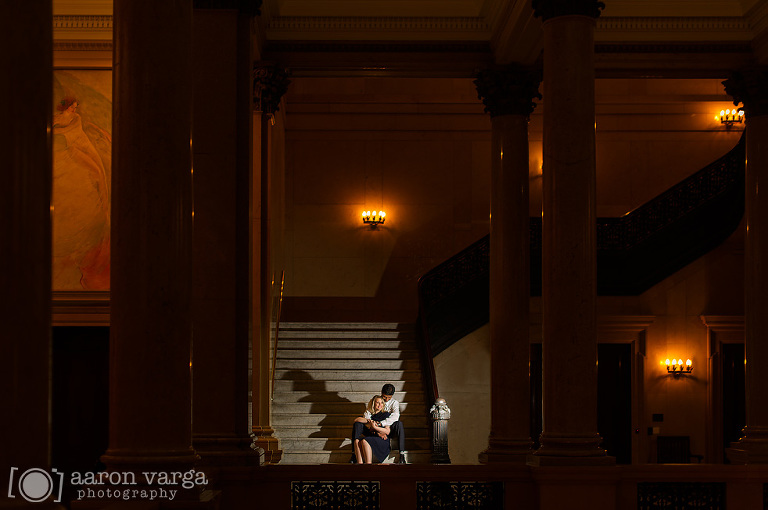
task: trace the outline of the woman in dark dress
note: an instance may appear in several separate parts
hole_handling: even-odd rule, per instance
[[[371,464],[374,459],[379,462],[383,462],[388,456],[390,452],[390,443],[389,439],[390,427],[388,426],[382,427],[380,422],[388,417],[390,413],[383,411],[385,404],[384,399],[379,395],[375,395],[369,403],[367,410],[371,417],[368,419],[364,417],[358,417],[355,421],[363,423],[366,425],[363,430],[363,435],[354,439],[353,444],[355,453],[355,457],[358,464],[364,463]]]

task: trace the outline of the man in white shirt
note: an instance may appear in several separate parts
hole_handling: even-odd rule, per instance
[[[391,413],[388,417],[380,422],[381,427],[390,426],[390,436],[398,437],[398,446],[400,453],[398,463],[407,463],[405,445],[405,435],[404,428],[400,419],[399,402],[393,398],[395,391],[394,385],[387,383],[382,387],[381,396],[385,403],[384,411]],[[352,439],[362,436],[364,424],[360,422],[355,422],[353,425]],[[371,419],[371,414],[367,409],[363,415],[363,417],[369,420]],[[354,455],[349,462],[355,462]],[[387,438],[382,433],[382,438]]]

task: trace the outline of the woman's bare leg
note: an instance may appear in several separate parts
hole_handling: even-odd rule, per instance
[[[360,442],[362,443],[361,448],[364,461],[367,464],[371,464],[373,456],[372,455],[372,450],[370,445],[367,441],[363,440]]]
[[[359,464],[363,463],[362,455],[361,450],[360,444],[361,440],[359,439],[354,439],[353,441],[354,455],[355,453],[356,462]]]

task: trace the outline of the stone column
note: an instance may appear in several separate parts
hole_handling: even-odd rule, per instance
[[[768,463],[768,379],[763,375],[768,363],[768,343],[764,341],[768,336],[768,291],[768,270],[765,266],[765,252],[768,253],[768,201],[758,194],[760,185],[768,186],[768,147],[765,142],[768,138],[768,67],[758,67],[734,73],[732,77],[724,82],[726,92],[733,97],[735,104],[743,103],[745,112],[747,154],[745,204],[746,225],[744,262],[746,379],[746,425],[743,431],[743,436],[727,453],[733,463]]]
[[[4,296],[0,308],[0,392],[3,396],[3,409],[0,423],[0,481],[0,507],[22,506],[27,502],[17,488],[19,477],[29,468],[47,469],[50,465],[50,432],[49,425],[51,330],[51,190],[52,186],[51,143],[52,97],[52,0],[31,2],[4,2],[0,35],[4,48],[0,55],[3,72],[0,78],[0,94],[6,99],[5,116],[0,128],[0,149],[5,158],[0,170],[0,237],[4,246],[0,251],[0,287]],[[17,467],[12,486],[12,498],[7,499],[11,467]]]
[[[201,460],[199,466],[215,477],[219,467],[248,466],[259,464],[263,458],[250,448],[251,434],[247,401],[250,382],[248,375],[249,330],[248,253],[249,218],[248,188],[252,167],[252,93],[250,76],[253,63],[252,29],[255,11],[228,9],[229,2],[210,2],[196,1],[194,13],[194,42],[195,74],[193,138],[194,142],[195,182],[194,193],[195,215],[193,252],[194,262],[194,285],[192,303],[194,329],[193,416],[193,445]]]
[[[540,72],[511,67],[499,70],[489,70],[480,72],[475,82],[479,95],[491,116],[492,134],[492,154],[490,244],[490,297],[491,399],[491,430],[488,449],[481,455],[481,460],[488,462],[524,462],[533,449],[530,434],[529,328],[530,280],[529,157],[528,142],[528,120],[536,105],[532,98],[542,98],[538,92]]]
[[[109,447],[102,459],[110,471],[183,470],[191,468],[196,457],[191,445],[191,329],[192,203],[191,120],[192,91],[192,0],[115,0],[114,5],[114,62],[111,298]]]
[[[257,63],[254,69],[254,106],[256,110],[254,123],[258,122],[258,161],[255,161],[251,187],[252,193],[251,275],[252,311],[251,319],[252,331],[252,420],[253,448],[264,449],[266,462],[277,463],[283,455],[271,424],[271,384],[272,376],[270,362],[273,281],[271,271],[270,211],[271,126],[274,121],[274,114],[278,111],[281,99],[290,83],[285,70],[273,64]]]
[[[597,336],[596,313],[596,206],[594,64],[594,26],[603,4],[594,0],[564,2],[556,0],[534,0],[535,15],[544,18],[544,88],[542,261],[543,399],[543,428],[540,447],[532,461],[539,464],[602,463],[609,460],[600,446],[601,439],[597,432]]]

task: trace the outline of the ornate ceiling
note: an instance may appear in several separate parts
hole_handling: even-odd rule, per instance
[[[278,61],[291,68],[293,73],[310,75],[361,74],[467,76],[479,67],[515,62],[533,65],[541,54],[541,19],[534,18],[530,0],[263,0],[256,30],[257,49],[262,58]],[[607,6],[597,20],[595,35],[597,72],[604,76],[721,76],[724,71],[755,62],[768,63],[768,0],[604,0]],[[55,36],[59,50],[89,47],[98,51],[107,51],[111,36],[111,0],[54,0]],[[222,1],[205,0],[206,5],[236,5],[236,0]]]

